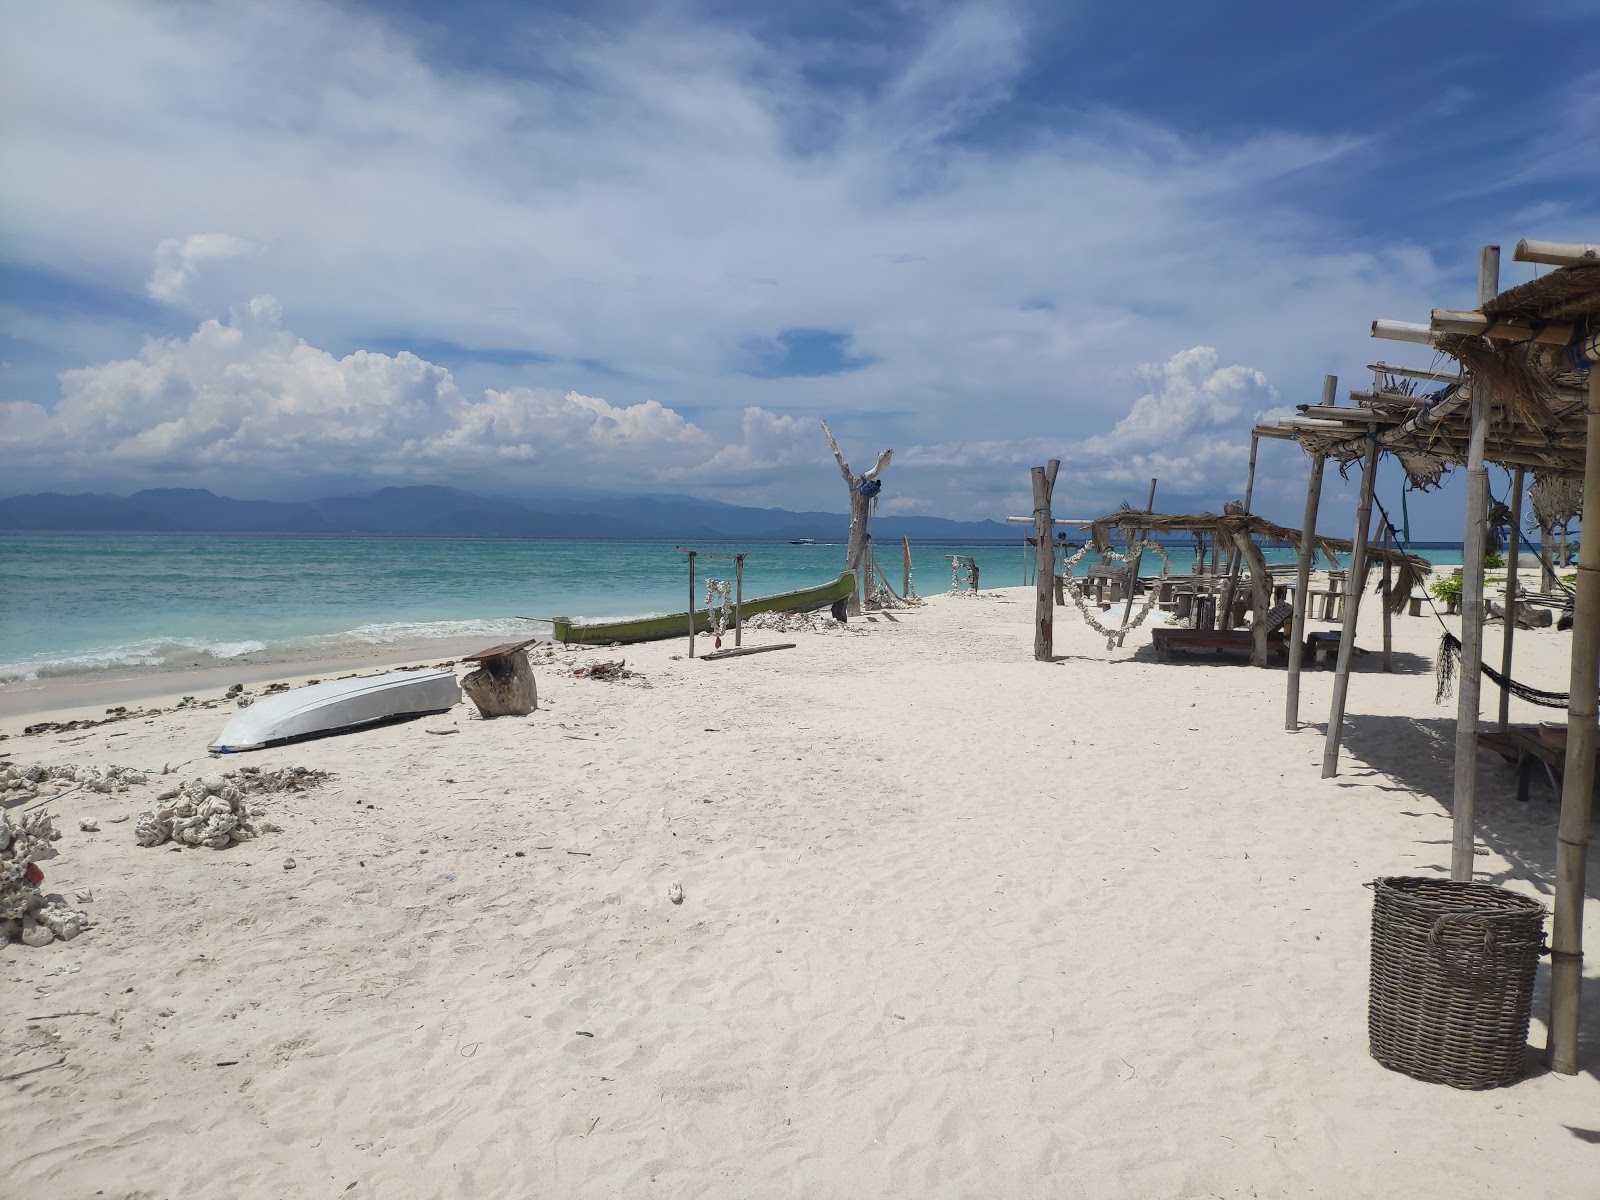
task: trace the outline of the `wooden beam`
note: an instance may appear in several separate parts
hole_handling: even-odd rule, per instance
[[[1600,244],[1565,243],[1522,238],[1517,244],[1513,256],[1516,261],[1540,263],[1561,266],[1580,265],[1600,260]]]
[[[1252,433],[1254,437],[1278,440],[1294,440],[1294,426],[1287,423],[1279,424],[1259,424],[1253,427]]]
[[[1292,732],[1298,729],[1299,695],[1310,577],[1315,553],[1315,530],[1322,486],[1325,454],[1314,454],[1309,479],[1299,552],[1289,654],[1285,722],[1285,729]],[[1331,404],[1337,385],[1336,376],[1327,375],[1324,380],[1323,401]]]
[[[1551,983],[1547,1056],[1552,1071],[1568,1075],[1577,1073],[1585,884],[1597,736],[1597,694],[1600,684],[1600,538],[1584,536],[1580,544],[1569,681],[1568,733],[1558,833],[1551,945]],[[1600,464],[1600,362],[1591,359],[1588,374],[1587,462]],[[1584,486],[1585,512],[1600,513],[1600,469],[1586,472]]]
[[[1321,773],[1324,779],[1337,775],[1343,720],[1361,596],[1360,581],[1364,578],[1367,543],[1379,450],[1379,444],[1375,430],[1367,434],[1367,450],[1364,458],[1355,534],[1348,568],[1344,615]]]
[[[1359,406],[1321,405],[1300,405],[1299,411],[1310,418],[1335,420],[1346,422],[1360,422],[1376,424],[1399,424],[1409,418],[1399,414],[1379,412],[1373,409]]]
[[[1453,779],[1451,879],[1458,882],[1471,882],[1475,865],[1475,824],[1478,734],[1482,676],[1484,617],[1484,566],[1488,496],[1485,448],[1488,423],[1488,386],[1479,378],[1472,387],[1467,467],[1461,601],[1461,648],[1457,687],[1457,711]],[[1488,303],[1498,292],[1499,246],[1484,246],[1480,257],[1479,304]]]
[[[1479,335],[1497,340],[1564,346],[1573,339],[1574,325],[1569,322],[1555,322],[1536,328],[1516,319],[1506,319],[1487,316],[1477,311],[1434,309],[1431,315],[1431,328],[1439,333]]]
[[[1525,477],[1525,468],[1517,467],[1513,473],[1512,486],[1510,546],[1507,561],[1507,574],[1504,623],[1500,671],[1505,680],[1511,679],[1513,659],[1513,642],[1517,623],[1518,603],[1516,599],[1520,553],[1520,537]],[[1497,724],[1502,732],[1508,728],[1510,690],[1507,684],[1501,683]]]
[[[1406,367],[1381,362],[1368,365],[1368,369],[1376,373],[1451,383],[1460,382],[1464,376],[1459,372],[1450,372],[1433,369]]]
[[[1427,325],[1416,323],[1380,319],[1372,322],[1371,333],[1373,337],[1419,344],[1432,345],[1436,342],[1436,333]]]
[[[1060,464],[1059,460],[1051,459],[1046,467],[1034,467],[1031,471],[1036,541],[1035,558],[1036,607],[1034,656],[1037,661],[1051,661],[1053,657],[1054,554],[1051,509],[1052,494]]]

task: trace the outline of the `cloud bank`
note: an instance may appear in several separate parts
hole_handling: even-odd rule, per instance
[[[718,435],[653,399],[625,405],[581,393],[513,385],[467,394],[446,368],[409,352],[333,355],[285,328],[277,301],[262,295],[183,338],[150,339],[136,356],[63,373],[57,404],[0,403],[0,454],[42,485],[72,475],[94,476],[100,489],[191,482],[256,494],[289,480],[308,490],[330,480],[367,479],[375,483],[461,481],[502,491],[554,486],[684,490],[748,501],[758,499],[777,482],[836,507],[838,483],[817,421],[748,405],[734,430]],[[1052,455],[1065,460],[1061,495],[1082,503],[1156,473],[1179,495],[1241,476],[1244,453],[1238,434],[1278,398],[1258,370],[1220,365],[1216,349],[1196,346],[1141,372],[1151,385],[1107,434],[1062,446],[1046,439],[910,444],[898,450],[885,499],[890,511],[1000,516],[996,506],[1019,503],[1029,466]],[[854,452],[868,462],[876,446]]]

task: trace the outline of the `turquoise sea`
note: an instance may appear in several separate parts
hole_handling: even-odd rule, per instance
[[[608,617],[684,610],[689,599],[684,555],[664,542],[121,534],[117,535],[0,535],[0,683],[117,670],[203,666],[248,657],[249,661],[314,659],[359,649],[444,638],[493,640],[548,632],[549,626],[517,618]],[[698,542],[695,548],[711,554],[745,551],[744,594],[758,596],[827,581],[843,570],[844,545]],[[914,545],[914,587],[924,596],[950,590],[949,554],[971,555],[979,562],[983,588],[1020,585],[1024,554],[1016,544]],[[1169,548],[1175,573],[1190,570],[1194,552],[1191,543]],[[732,562],[700,560],[699,574],[732,579]],[[900,548],[880,550],[886,573],[899,587]],[[1440,564],[1460,564],[1459,550],[1425,551]],[[1269,562],[1293,561],[1292,549],[1271,548]],[[1161,564],[1148,558],[1141,573],[1157,574]]]

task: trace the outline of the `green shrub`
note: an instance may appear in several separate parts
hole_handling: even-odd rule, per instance
[[[1500,569],[1506,567],[1506,559],[1501,553],[1495,552],[1489,552],[1484,556],[1483,565],[1486,569]]]
[[[1462,594],[1462,580],[1460,576],[1452,574],[1438,577],[1429,582],[1429,590],[1436,599],[1448,605],[1454,605],[1459,604]]]

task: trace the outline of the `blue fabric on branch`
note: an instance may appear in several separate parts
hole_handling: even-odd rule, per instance
[[[882,480],[863,480],[858,489],[859,494],[866,498],[870,499],[876,497],[882,489]]]

